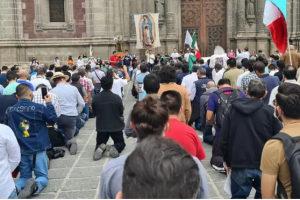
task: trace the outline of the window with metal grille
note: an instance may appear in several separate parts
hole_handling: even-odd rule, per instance
[[[65,4],[64,0],[49,0],[49,10],[50,18],[50,22],[65,22]]]

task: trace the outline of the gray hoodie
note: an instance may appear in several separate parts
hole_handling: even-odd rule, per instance
[[[212,93],[213,93],[219,89],[217,88],[211,88],[209,89],[205,92],[204,92],[200,98],[200,114],[201,126],[204,130],[206,124],[210,124],[209,123],[206,119],[206,113],[207,107],[207,103]]]

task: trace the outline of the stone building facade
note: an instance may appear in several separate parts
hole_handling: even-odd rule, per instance
[[[0,64],[29,63],[31,57],[36,57],[43,63],[52,63],[55,57],[59,57],[62,63],[66,62],[68,56],[72,55],[75,61],[79,54],[89,54],[90,45],[93,45],[94,55],[103,59],[107,59],[115,49],[115,42],[113,38],[117,36],[123,36],[123,49],[127,49],[132,53],[143,59],[144,51],[135,49],[136,37],[133,15],[136,14],[160,12],[160,17],[159,21],[160,31],[161,47],[154,49],[154,53],[170,54],[173,48],[184,49],[184,40],[186,29],[197,35],[199,48],[203,56],[211,56],[215,45],[221,45],[227,50],[248,46],[251,51],[262,50],[268,55],[276,50],[268,31],[263,22],[263,15],[265,0],[0,0]],[[288,0],[287,13],[288,27],[291,42],[300,50],[300,0]]]

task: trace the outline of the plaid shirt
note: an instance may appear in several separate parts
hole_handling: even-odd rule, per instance
[[[91,92],[92,89],[90,84],[88,83],[89,82],[84,79],[84,78],[80,78],[80,84],[83,85],[84,89],[85,87],[86,92]]]
[[[255,79],[259,78],[258,77],[255,72],[250,72],[250,73],[243,77],[241,83],[241,87],[242,91],[246,94],[246,91],[249,84],[251,80]]]
[[[57,115],[57,119],[61,114],[60,105],[58,100],[58,96],[57,95],[50,92],[48,94],[50,95],[52,104],[53,104],[55,111]],[[31,100],[35,103],[41,104],[45,106],[46,106],[46,102],[45,101],[42,97],[42,94],[41,89],[37,89],[39,90],[33,92],[33,100]]]

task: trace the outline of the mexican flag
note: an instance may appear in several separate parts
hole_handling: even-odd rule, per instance
[[[191,46],[191,48],[195,50],[195,56],[197,59],[201,59],[201,55],[198,47],[196,34],[194,32],[193,36],[192,40],[193,39]]]
[[[197,58],[196,58],[194,54],[190,54],[188,61],[189,69],[190,73],[191,71],[193,66],[195,61],[196,61]]]

